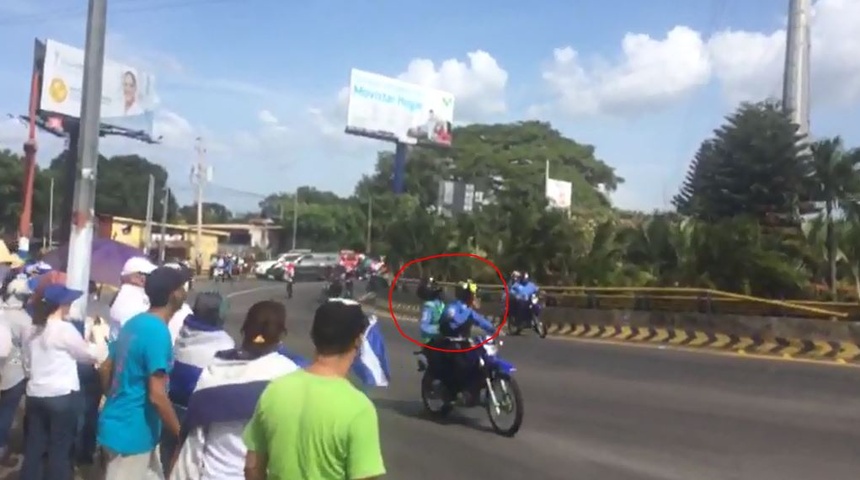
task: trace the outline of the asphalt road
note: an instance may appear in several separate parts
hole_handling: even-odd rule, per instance
[[[759,480],[856,479],[860,470],[860,369],[771,360],[760,360],[646,347],[621,346],[527,336],[506,339],[500,353],[518,367],[517,378],[523,391],[526,412],[523,428],[514,439],[502,438],[491,431],[483,410],[454,413],[451,420],[440,424],[423,416],[419,395],[419,377],[412,354],[416,347],[400,337],[390,320],[382,320],[392,369],[392,386],[368,392],[378,406],[388,478],[399,480],[489,478],[497,480],[573,480]],[[312,355],[308,333],[321,284],[297,284],[295,299],[286,300],[283,284],[245,280],[214,286],[231,298],[228,329],[237,335],[245,312],[254,303],[268,298],[286,301],[290,317],[287,345],[298,353]],[[16,468],[0,467],[0,478],[15,478]],[[415,324],[405,324],[405,331],[416,335]],[[201,281],[198,291],[212,288],[211,284]]]
[[[523,428],[514,439],[502,438],[491,432],[483,409],[454,414],[452,420],[439,424],[423,416],[419,395],[419,377],[412,354],[416,346],[401,338],[389,320],[383,322],[392,371],[392,386],[369,392],[378,407],[389,479],[442,479],[469,478],[567,480],[574,478],[610,480],[724,480],[855,479],[860,471],[860,369],[687,352],[668,349],[612,345],[526,336],[506,339],[500,354],[517,365],[526,410]],[[229,328],[237,332],[246,309],[256,301],[272,298],[285,299],[290,317],[287,344],[300,354],[312,354],[308,334],[320,284],[298,284],[295,299],[286,301],[283,285],[248,280],[220,288],[232,295]],[[415,324],[406,324],[406,332],[418,333]]]

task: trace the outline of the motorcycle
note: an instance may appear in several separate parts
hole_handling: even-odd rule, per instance
[[[354,299],[354,282],[351,277],[347,277],[344,281],[343,298],[350,299]]]
[[[213,271],[213,281],[216,282],[223,282],[226,280],[225,275],[224,269],[220,267],[215,267]]]
[[[468,382],[478,393],[477,402],[461,402],[457,405],[464,408],[484,406],[493,429],[497,434],[512,438],[519,430],[523,421],[524,409],[522,394],[513,374],[517,367],[498,356],[498,348],[502,345],[501,341],[491,339],[478,348],[464,353],[447,353],[432,351],[427,352],[432,357],[438,355],[465,355],[477,365],[479,374]],[[418,371],[424,371],[421,382],[421,397],[425,410],[432,415],[443,418],[453,410],[455,403],[452,399],[463,392],[449,392],[447,387],[433,361],[426,362],[425,352],[415,352],[419,356]],[[512,415],[512,423],[506,427],[501,424],[502,415]],[[469,340],[472,346],[479,344],[485,340],[487,336],[479,336]],[[439,406],[434,406],[432,402],[439,402]]]
[[[542,339],[546,337],[548,332],[546,326],[540,318],[541,307],[538,294],[534,293],[529,298],[526,305],[516,305],[516,310],[511,320],[507,322],[508,335],[519,335],[524,327],[532,328],[538,335]]]

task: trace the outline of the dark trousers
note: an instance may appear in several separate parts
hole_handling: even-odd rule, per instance
[[[80,410],[78,414],[78,427],[75,442],[75,456],[78,463],[88,465],[93,463],[96,450],[98,417],[102,392],[100,381],[97,370],[93,366],[78,364],[78,371],[81,388]]]
[[[175,437],[172,433],[168,432],[164,429],[162,429],[159,448],[160,449],[159,453],[162,465],[166,473],[170,466],[177,449],[182,447],[179,443],[179,439]],[[187,411],[186,407],[175,404],[173,404],[180,426],[183,422]]]
[[[27,397],[25,409],[25,438],[24,457],[20,479],[25,480],[72,480],[74,472],[72,459],[80,409],[80,392],[74,392],[69,394],[55,397]]]
[[[4,448],[8,446],[12,426],[20,404],[21,400],[24,396],[26,389],[26,378],[7,390],[0,391],[0,448]]]

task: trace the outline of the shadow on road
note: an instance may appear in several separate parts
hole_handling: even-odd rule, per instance
[[[390,411],[404,417],[430,422],[439,425],[456,425],[466,427],[481,432],[493,433],[493,429],[488,425],[485,424],[479,419],[467,417],[459,413],[456,409],[445,417],[436,417],[424,411],[423,405],[420,401],[377,398],[372,401],[381,410]]]

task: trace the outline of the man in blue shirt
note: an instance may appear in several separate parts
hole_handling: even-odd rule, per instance
[[[107,462],[105,480],[120,480],[144,478],[163,478],[163,471],[157,449],[163,423],[168,432],[178,437],[180,425],[168,394],[168,381],[173,362],[172,342],[167,323],[184,303],[187,295],[184,285],[189,276],[181,270],[161,266],[148,275],[144,289],[150,301],[150,309],[131,318],[123,326],[116,341],[111,344],[109,358],[100,369],[106,400],[99,419],[98,442],[103,448]]]
[[[530,306],[531,296],[539,292],[539,288],[535,283],[531,281],[529,274],[524,272],[519,276],[518,280],[510,285],[509,290],[511,299],[512,315],[514,320],[519,323],[522,319]]]

